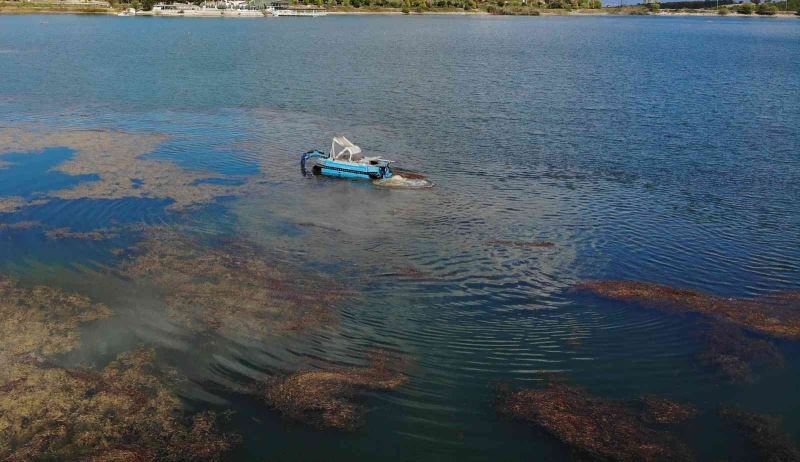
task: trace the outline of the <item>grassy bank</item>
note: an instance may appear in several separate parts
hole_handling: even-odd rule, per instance
[[[67,4],[53,3],[12,2],[0,2],[0,14],[114,14],[118,11],[107,7],[101,7],[94,5]]]

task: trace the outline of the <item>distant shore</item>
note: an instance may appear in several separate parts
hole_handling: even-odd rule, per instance
[[[746,17],[800,18],[793,12],[782,11],[770,16],[738,14],[732,11],[722,16],[717,10],[674,10],[662,9],[657,12],[649,10],[643,6],[625,6],[623,7],[608,7],[596,9],[531,9],[523,11],[488,11],[484,9],[467,10],[452,8],[434,8],[418,11],[413,10],[405,13],[399,8],[371,7],[356,8],[352,7],[334,7],[327,10],[328,15],[497,15],[544,16],[636,16],[640,15],[659,16],[711,16]],[[72,3],[43,3],[8,1],[0,1],[0,15],[43,14],[77,14],[116,15],[126,9],[122,7],[109,7],[98,4]],[[240,15],[234,10],[220,10],[220,14],[161,14],[150,11],[139,11],[136,16],[196,17],[260,18],[265,16],[255,14]]]

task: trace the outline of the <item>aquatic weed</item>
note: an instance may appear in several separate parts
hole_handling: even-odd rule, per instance
[[[791,291],[754,299],[743,299],[719,297],[695,290],[677,288],[653,283],[621,280],[602,280],[587,282],[579,285],[577,289],[589,291],[603,297],[612,299],[638,303],[669,311],[699,313],[725,320],[751,330],[772,336],[800,340],[800,291]]]
[[[48,193],[48,197],[55,197],[63,199],[120,199],[128,197],[172,200],[168,210],[183,210],[198,205],[207,204],[220,197],[233,195],[242,190],[242,186],[202,181],[219,175],[211,175],[205,172],[185,170],[172,162],[146,158],[145,154],[153,152],[159,144],[167,139],[164,135],[149,133],[129,133],[117,131],[82,130],[70,130],[54,131],[7,128],[0,130],[0,155],[12,152],[28,152],[32,155],[52,146],[64,146],[76,150],[75,157],[56,167],[59,171],[72,175],[97,175],[99,180],[82,182],[73,187]],[[13,210],[25,204],[13,203],[6,197],[6,205],[0,199],[0,213],[5,209]]]
[[[170,390],[165,375],[154,367],[154,350],[143,349],[123,354],[101,371],[84,368],[68,368],[60,366],[54,360],[55,355],[77,348],[80,339],[79,324],[111,316],[110,309],[81,295],[46,286],[23,287],[16,280],[0,275],[0,362],[3,366],[0,370],[0,460],[215,460],[235,442],[235,437],[217,432],[214,413],[197,414],[190,422],[184,421],[180,401]]]
[[[71,239],[97,241],[111,239],[116,237],[119,235],[112,230],[106,229],[99,229],[90,231],[80,232],[74,231],[67,227],[46,230],[45,235],[50,240]]]
[[[408,378],[401,372],[403,361],[382,352],[371,354],[368,366],[299,371],[286,376],[269,379],[254,388],[257,395],[270,407],[286,418],[313,426],[320,429],[330,428],[351,431],[359,426],[363,412],[357,401],[360,395],[367,391],[391,391],[406,383]]]
[[[768,462],[793,462],[800,461],[800,450],[782,428],[780,419],[766,415],[751,413],[734,408],[726,406],[720,409],[719,413],[723,420],[733,425],[751,447],[757,460]]]
[[[711,369],[719,371],[724,377],[733,382],[754,382],[754,369],[765,368],[775,368],[783,366],[784,362],[783,356],[775,344],[766,339],[754,337],[735,325],[725,322],[707,323],[699,335],[705,348],[697,354],[697,359],[705,366]]]
[[[164,289],[166,302],[175,318],[197,331],[215,331],[225,334],[259,338],[283,332],[303,330],[329,325],[338,321],[333,306],[348,294],[329,278],[313,272],[303,272],[286,262],[277,261],[256,245],[241,239],[224,239],[211,244],[170,229],[152,229],[134,252],[134,256],[121,266],[120,272],[129,278],[149,281]]]
[[[180,400],[170,391],[153,365],[154,352],[150,349],[143,349],[128,353],[124,353],[102,371],[62,368],[46,360],[31,360],[12,363],[9,377],[2,381],[3,392],[0,402],[0,460],[168,460],[173,461],[216,460],[236,442],[233,436],[222,434],[216,428],[216,416],[212,413],[200,413],[187,422],[182,417]]]
[[[687,460],[689,456],[686,449],[670,432],[653,425],[683,421],[694,414],[692,408],[665,400],[649,398],[639,403],[639,407],[644,406],[644,410],[637,410],[636,403],[601,398],[592,395],[583,389],[555,381],[549,381],[545,388],[513,390],[503,387],[499,389],[495,404],[498,411],[503,415],[530,423],[554,436],[571,449],[586,457],[599,460],[638,461]]]

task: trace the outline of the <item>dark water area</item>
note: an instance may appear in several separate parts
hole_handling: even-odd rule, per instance
[[[82,325],[79,346],[57,357],[60,365],[104,367],[120,353],[143,346],[154,346],[158,363],[183,376],[176,391],[187,412],[233,410],[223,429],[242,436],[225,460],[560,460],[571,452],[550,435],[498,414],[494,405],[496,384],[535,389],[554,374],[599,396],[623,401],[650,394],[693,404],[701,415],[675,431],[700,461],[741,456],[737,437],[717,416],[721,404],[782,418],[782,430],[800,444],[800,344],[790,339],[769,337],[786,360],[782,367],[755,370],[753,380],[733,384],[696,360],[704,347],[702,315],[664,312],[575,290],[583,280],[639,280],[748,300],[800,287],[800,21],[772,18],[552,17],[326,17],[308,21],[47,16],[0,17],[0,55],[0,200],[16,206],[0,207],[0,271],[27,286],[44,284],[79,293],[106,304],[114,315]],[[344,287],[356,294],[335,305],[339,322],[306,331],[277,332],[257,338],[232,330],[195,331],[169,314],[170,292],[116,270],[142,247],[149,228],[173,226],[218,248],[237,238],[263,248],[277,268],[294,268],[317,288]],[[242,390],[265,378],[307,369],[360,366],[374,349],[405,357],[407,381],[393,391],[370,390],[363,394],[364,422],[355,432],[321,430],[285,419]],[[436,186],[422,190],[386,189],[372,184],[300,176],[299,155],[312,148],[327,149],[334,134],[344,134],[370,154],[397,160],[402,167],[427,174]]]

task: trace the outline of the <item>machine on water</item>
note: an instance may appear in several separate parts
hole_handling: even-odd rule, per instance
[[[314,150],[304,153],[301,159],[301,169],[304,175],[310,173],[335,177],[372,180],[380,180],[392,178],[393,174],[389,165],[392,161],[376,157],[365,157],[360,148],[343,136],[337,136],[332,139],[331,151],[327,154],[318,150]]]

